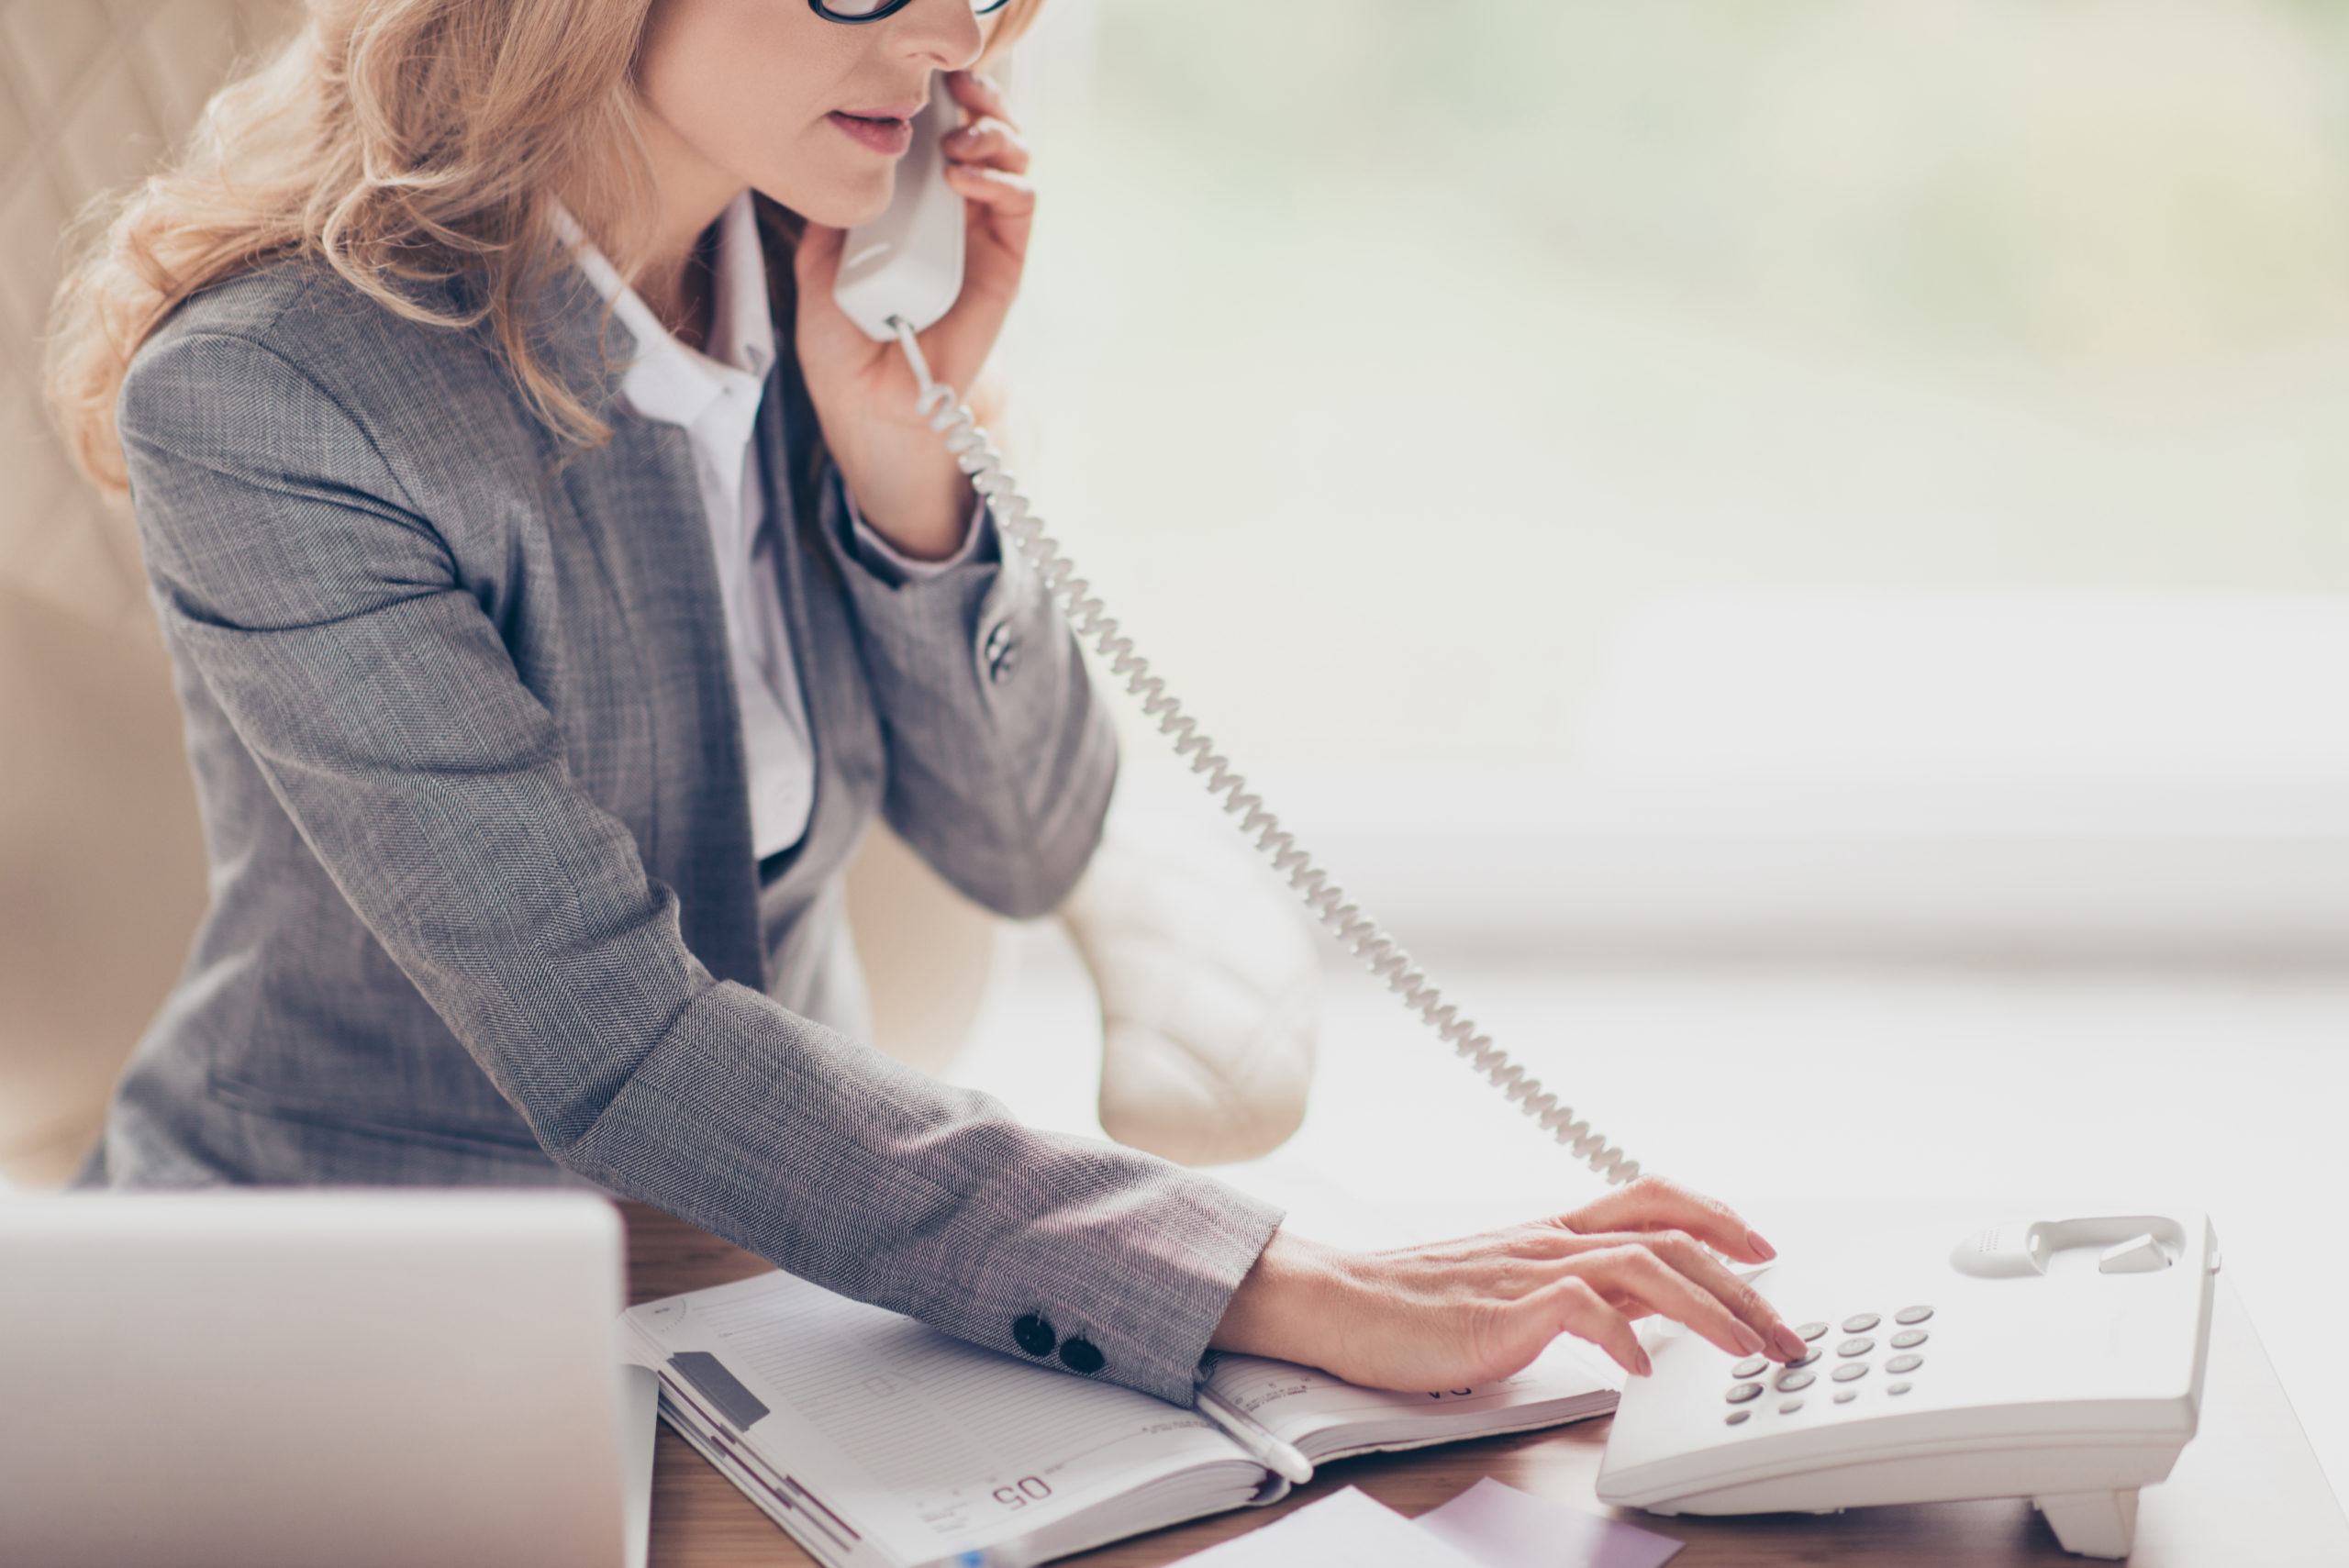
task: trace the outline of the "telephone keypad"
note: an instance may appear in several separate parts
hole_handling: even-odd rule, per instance
[[[1805,1406],[1801,1392],[1815,1384],[1818,1374],[1808,1369],[1821,1360],[1830,1321],[1813,1321],[1800,1325],[1796,1331],[1805,1342],[1805,1354],[1769,1374],[1767,1358],[1757,1356],[1740,1359],[1730,1368],[1733,1382],[1725,1397],[1734,1408],[1723,1417],[1727,1426],[1746,1426],[1766,1388],[1787,1396],[1776,1403],[1776,1414],[1792,1416]],[[1878,1313],[1859,1312],[1842,1320],[1841,1326],[1846,1337],[1834,1346],[1832,1401],[1839,1406],[1856,1402],[1870,1371],[1877,1342],[1869,1333],[1885,1320]],[[1914,1385],[1905,1375],[1922,1366],[1924,1358],[1913,1351],[1932,1338],[1928,1330],[1911,1326],[1889,1337],[1890,1348],[1898,1352],[1884,1362],[1886,1396],[1899,1396],[1910,1393]],[[1893,1317],[1901,1325],[1917,1325],[1934,1318],[1935,1308],[1922,1303],[1905,1307]]]

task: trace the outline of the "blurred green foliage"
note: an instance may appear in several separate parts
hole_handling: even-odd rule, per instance
[[[1916,331],[2091,355],[2158,356],[2228,350],[2349,317],[2349,5],[2340,0],[1100,0],[1101,130],[1152,177],[1211,182],[1217,200],[1259,225],[1308,220],[1319,208],[1385,199],[1396,220],[1539,246],[1563,264],[1602,267],[1739,306],[1867,332]]]

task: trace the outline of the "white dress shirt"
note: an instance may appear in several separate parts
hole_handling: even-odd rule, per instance
[[[737,197],[719,220],[713,273],[714,308],[706,352],[691,349],[673,336],[569,217],[558,208],[557,224],[584,273],[636,341],[636,355],[624,374],[619,395],[629,410],[644,418],[678,427],[686,433],[715,555],[746,759],[754,851],[763,860],[796,843],[805,833],[813,802],[815,769],[805,704],[779,595],[775,566],[776,531],[767,515],[755,432],[759,408],[775,352],[763,252],[748,192]],[[849,498],[859,553],[907,581],[930,576],[967,561],[981,542],[976,507],[960,550],[941,562],[919,562],[901,555],[862,520]]]

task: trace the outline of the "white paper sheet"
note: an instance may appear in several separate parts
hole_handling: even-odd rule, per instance
[[[1486,1568],[1657,1568],[1682,1550],[1683,1542],[1524,1492],[1488,1477],[1451,1501],[1418,1518],[1414,1527]]]
[[[1261,1528],[1180,1561],[1196,1568],[1476,1568],[1476,1562],[1353,1487],[1348,1487]]]

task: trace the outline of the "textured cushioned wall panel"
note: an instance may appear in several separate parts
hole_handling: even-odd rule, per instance
[[[126,517],[79,480],[42,416],[38,391],[39,339],[60,268],[65,225],[95,197],[138,178],[186,127],[233,62],[281,31],[295,10],[281,0],[0,0],[0,583],[107,629],[127,627],[141,636],[146,617],[135,544]]]
[[[230,64],[288,25],[294,7],[268,0],[0,0],[0,1178],[37,1183],[61,1179],[95,1134],[107,1084],[175,973],[203,900],[203,857],[167,673],[151,627],[129,519],[79,479],[47,422],[39,397],[39,340],[71,217],[100,194],[136,179],[192,120]]]

